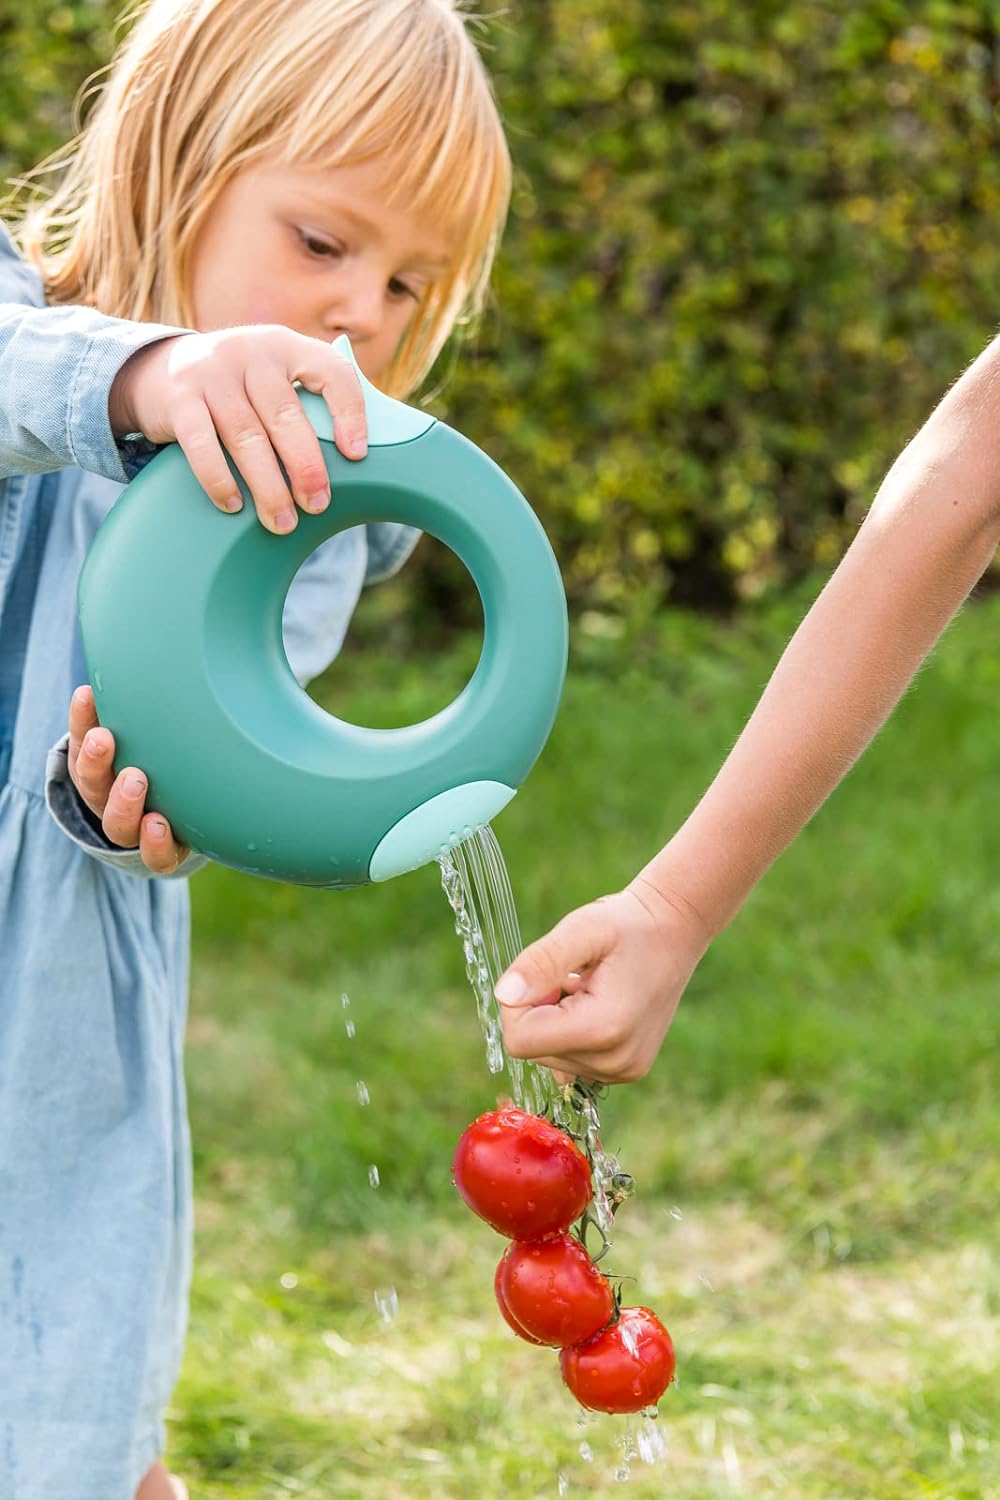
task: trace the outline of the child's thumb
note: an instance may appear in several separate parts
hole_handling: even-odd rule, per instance
[[[600,919],[598,906],[592,904],[569,914],[547,934],[526,948],[500,978],[494,992],[498,1001],[506,1007],[529,1007],[557,1001],[573,975],[594,963],[608,948],[607,924]]]

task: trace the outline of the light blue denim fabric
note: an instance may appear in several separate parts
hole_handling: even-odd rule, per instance
[[[75,612],[77,576],[93,536],[124,484],[155,451],[145,440],[115,441],[106,416],[110,385],[130,353],[176,329],[117,320],[85,308],[45,308],[37,276],[21,262],[0,226],[0,1500],[131,1500],[140,1478],[163,1447],[162,1413],[178,1372],[184,1334],[191,1251],[191,1166],[183,1071],[189,940],[188,875],[204,861],[192,854],[173,878],[151,878],[135,852],[116,850],[87,817],[66,774],[65,724],[71,690],[86,678]],[[337,654],[362,585],[397,568],[416,542],[411,528],[381,524],[344,532],[315,551],[292,585],[283,621],[289,661],[301,681],[315,675]]]

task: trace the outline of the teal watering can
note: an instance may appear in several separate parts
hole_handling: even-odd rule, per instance
[[[167,816],[178,838],[216,861],[256,875],[326,888],[344,888],[389,878],[427,863],[491,820],[512,798],[542,749],[554,720],[566,671],[567,607],[558,568],[544,531],[527,502],[503,472],[474,444],[428,414],[385,396],[361,376],[367,415],[369,452],[362,461],[347,461],[334,446],[332,415],[319,395],[297,392],[320,443],[332,486],[332,503],[320,516],[300,514],[294,532],[278,537],[260,525],[246,486],[233,469],[245,501],[242,512],[227,516],[208,500],[176,443],[155,456],[126,489],[100,529],[81,573],[78,601],[84,649],[100,721],[116,734],[118,765],[137,764],[149,776],[148,804]],[[424,722],[389,730],[360,727],[328,714],[310,699],[290,670],[282,639],[282,605],[297,570],[320,542],[349,527],[377,521],[405,522],[437,537],[457,554],[472,575],[482,600],[485,641],[475,674],[453,703]],[[353,360],[348,341],[336,345]]]

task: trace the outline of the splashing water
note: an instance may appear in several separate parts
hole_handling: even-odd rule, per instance
[[[383,1323],[387,1325],[391,1324],[394,1320],[398,1311],[398,1297],[395,1287],[391,1287],[386,1290],[375,1290],[373,1296],[376,1309]]]
[[[655,1465],[666,1456],[666,1445],[662,1432],[658,1427],[654,1419],[644,1413],[637,1439],[638,1454],[644,1464]]]

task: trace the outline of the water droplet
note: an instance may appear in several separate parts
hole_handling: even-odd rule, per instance
[[[256,842],[249,842],[246,847],[248,852],[256,852],[257,846]]]
[[[594,1461],[594,1453],[588,1442],[584,1441],[579,1444],[579,1454],[582,1460],[589,1463]]]
[[[291,1272],[286,1272],[281,1275],[280,1280],[280,1284],[284,1290],[294,1290],[298,1285],[298,1278],[296,1274]]]
[[[561,1470],[558,1475],[558,1494],[561,1498],[569,1494],[570,1484],[569,1476]]]
[[[373,1190],[378,1188],[380,1184],[380,1176],[378,1166],[375,1164],[369,1165],[368,1174],[369,1185]]]
[[[709,1277],[702,1273],[699,1273],[697,1280],[704,1285],[709,1292],[714,1292],[714,1286]]]
[[[348,1038],[351,1039],[355,1038],[356,1032],[355,1024],[352,1019],[348,1019],[345,1024],[345,1031]]]
[[[94,685],[99,693],[103,690],[103,682],[101,673],[95,669],[93,676]]]
[[[683,1212],[675,1205],[669,1209],[669,1213],[672,1218],[679,1222],[683,1220]]]
[[[642,1462],[648,1465],[653,1465],[666,1455],[666,1445],[662,1433],[649,1419],[642,1423],[638,1436],[638,1452]]]
[[[395,1287],[384,1290],[375,1290],[374,1295],[375,1306],[383,1323],[387,1325],[392,1323],[398,1313],[398,1297]]]
[[[363,1081],[359,1080],[356,1085],[356,1091],[359,1104],[363,1107],[368,1105],[370,1101],[370,1096],[367,1086]]]
[[[624,1483],[629,1481],[631,1476],[630,1466],[627,1464],[621,1464],[615,1471],[615,1480],[620,1483]]]
[[[349,1008],[351,1003],[348,995],[346,992],[341,994],[341,1004],[343,1009]]]

